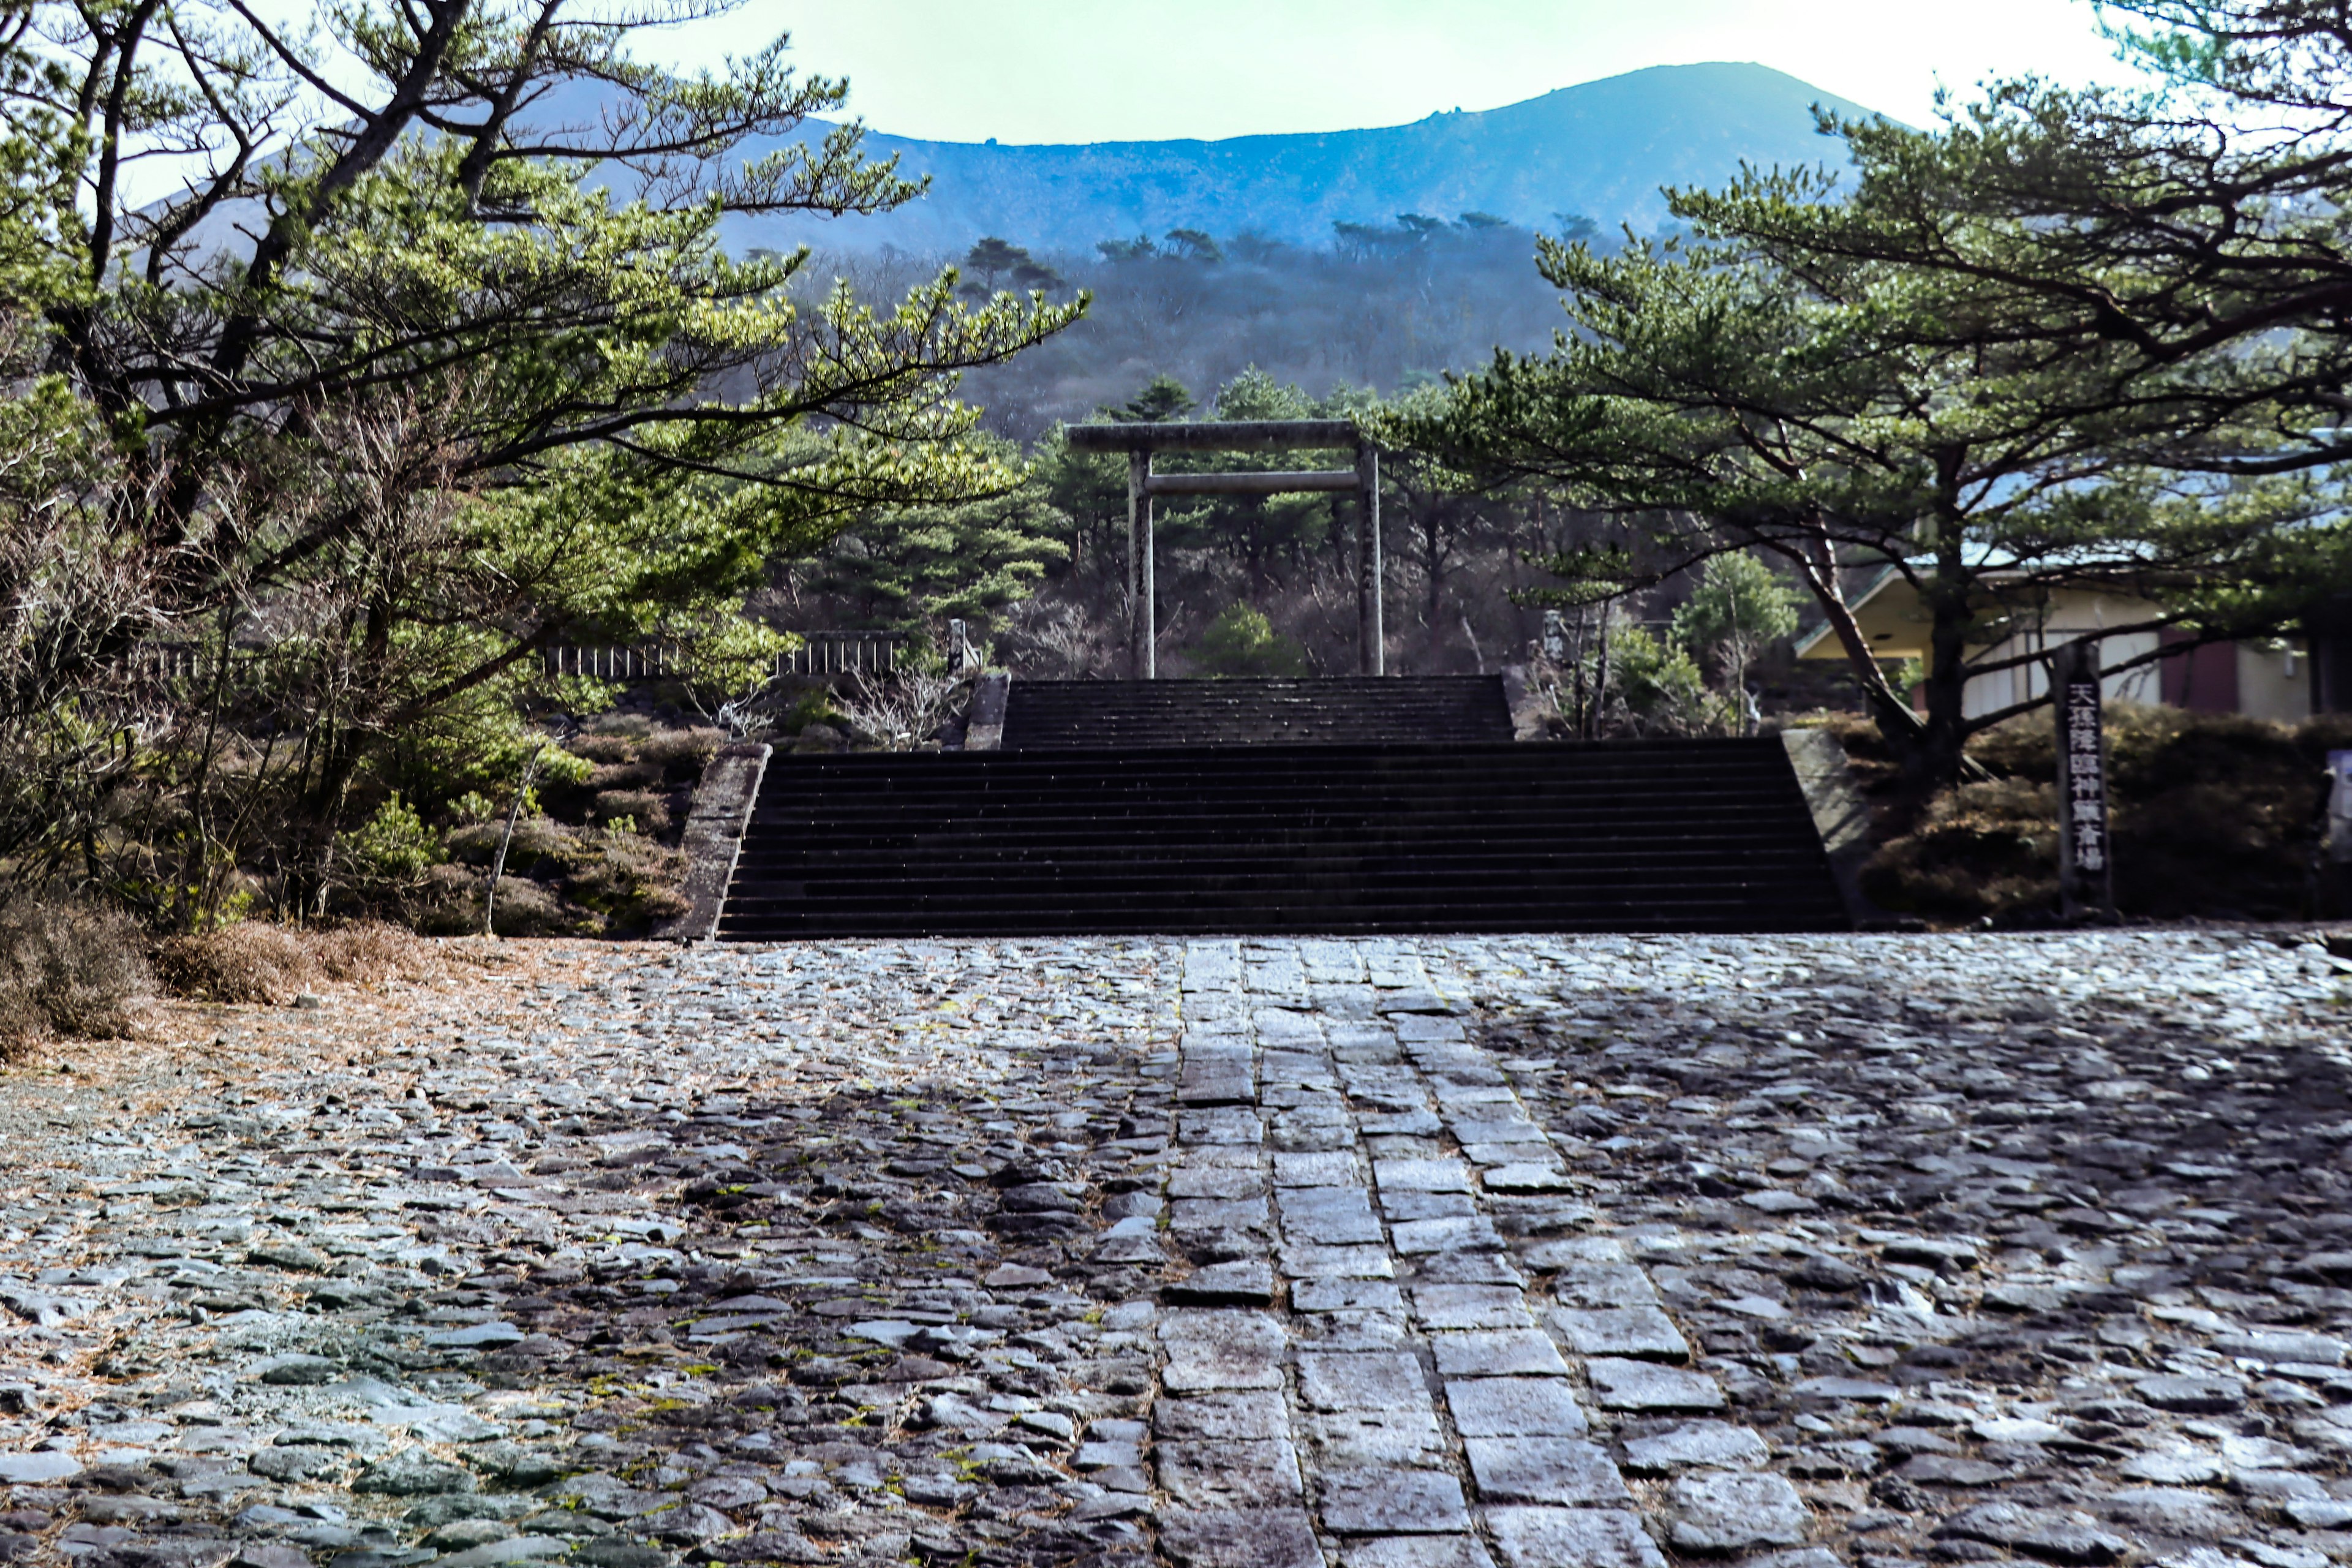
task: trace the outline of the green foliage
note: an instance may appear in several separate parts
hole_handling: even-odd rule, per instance
[[[1099,411],[1113,421],[1158,423],[1178,420],[1197,408],[1197,400],[1181,382],[1170,375],[1163,374],[1155,375],[1133,399],[1115,409],[1106,409]]]
[[[973,276],[960,290],[968,296],[984,300],[1008,287],[1024,291],[1043,291],[1063,287],[1064,279],[1051,268],[1037,260],[1025,249],[999,237],[992,237],[982,238],[967,253],[961,268]]]
[[[804,646],[804,639],[794,634],[780,633],[740,614],[717,610],[667,628],[680,652],[678,674],[686,681],[694,700],[706,713],[740,707],[767,690],[775,680],[779,658]]]
[[[344,883],[372,903],[401,900],[424,888],[431,868],[446,857],[440,837],[428,827],[413,806],[395,793],[385,799],[373,815],[357,828],[338,836],[338,869]]]
[[[1627,709],[1641,729],[1674,734],[1698,734],[1718,730],[1728,721],[1724,703],[1709,691],[1698,665],[1687,651],[1637,626],[1626,626],[1617,631],[1612,641],[1612,678]]]
[[[1032,592],[1052,565],[1068,558],[1071,519],[1053,502],[1053,485],[1037,468],[1029,468],[997,494],[951,504],[875,509],[800,573],[807,588],[840,598],[856,624],[912,629],[950,616],[987,625]],[[1014,455],[1002,452],[1009,469]]]
[[[1207,232],[1193,228],[1180,228],[1169,232],[1164,237],[1167,243],[1162,254],[1191,261],[1211,264],[1223,261],[1223,250]]]
[[[2194,457],[2275,451],[2280,408],[2251,392],[2267,352],[2222,348],[2152,367],[2131,339],[2089,328],[2050,339],[2041,296],[1981,281],[2039,262],[2043,237],[2029,216],[1942,217],[1989,169],[1983,136],[1966,125],[1938,136],[1876,123],[1842,127],[1858,165],[1850,186],[1810,171],[1750,174],[1722,192],[1670,195],[1688,236],[1601,255],[1582,243],[1541,242],[1540,268],[1562,290],[1573,331],[1543,358],[1502,354],[1434,411],[1401,410],[1387,421],[1391,440],[1433,449],[1473,472],[1546,482],[1617,520],[1614,533],[1550,560],[1570,603],[1636,593],[1732,548],[1789,568],[1832,625],[1846,615],[1843,583],[1853,567],[1898,571],[1918,583],[1932,619],[1923,724],[1863,649],[1853,660],[1882,724],[1922,772],[1943,778],[1961,767],[1966,735],[2000,715],[1966,715],[1961,692],[1970,676],[2010,668],[1989,651],[2063,586],[2106,584],[2149,595],[2164,607],[2140,631],[2175,625],[2230,637],[2281,626],[2347,581],[2346,528],[2323,484],[2242,461],[2226,479],[2203,473]],[[2172,279],[2122,269],[2077,292],[2172,289]],[[1968,271],[1931,258],[1945,239],[1977,259]]]
[[[1161,503],[1164,518],[1158,533],[1171,549],[1214,549],[1239,563],[1251,584],[1264,584],[1280,561],[1294,561],[1323,542],[1328,532],[1329,499],[1311,494],[1199,497],[1177,511]],[[1306,419],[1320,416],[1319,406],[1295,384],[1286,384],[1251,365],[1218,390],[1211,411],[1217,421]],[[1299,466],[1303,456],[1296,452],[1209,453],[1160,459],[1164,472],[1189,468],[1224,471],[1277,470]]]
[[[1753,555],[1738,552],[1713,557],[1705,565],[1701,582],[1673,616],[1671,630],[1675,639],[1695,653],[1706,654],[1732,644],[1742,644],[1751,650],[1794,633],[1798,627],[1797,597],[1765,563]]]
[[[740,215],[879,213],[919,195],[921,184],[862,154],[856,127],[793,135],[843,101],[842,83],[794,74],[781,39],[733,58],[719,74],[681,76],[632,53],[646,29],[715,8],[672,0],[614,16],[561,0],[526,13],[361,0],[285,27],[244,7],[111,10],[29,0],[0,38],[0,877],[98,882],[168,925],[205,925],[255,895],[298,917],[323,907],[343,845],[373,843],[391,795],[427,821],[512,795],[532,704],[590,713],[614,694],[542,674],[539,650],[561,640],[638,640],[681,628],[702,689],[736,691],[764,646],[739,612],[774,559],[819,551],[841,528],[886,508],[948,507],[1003,493],[1015,478],[954,394],[963,371],[999,363],[1074,321],[1086,306],[1002,294],[967,304],[950,270],[878,307],[806,275],[807,253],[730,256],[722,230]],[[131,199],[119,168],[170,153],[177,189]],[[607,109],[565,127],[513,109],[585,91]],[[234,256],[217,255],[223,212],[240,212]]]
[[[1738,729],[1747,729],[1747,673],[1758,654],[1774,641],[1792,635],[1798,626],[1797,597],[1761,560],[1744,552],[1714,556],[1705,563],[1702,578],[1686,601],[1675,611],[1669,630],[1674,639],[1703,661],[1715,665]]]
[[[1266,677],[1302,677],[1311,672],[1304,651],[1295,641],[1276,632],[1264,611],[1237,603],[1223,612],[1205,628],[1193,652],[1193,663],[1205,675],[1222,678]]]

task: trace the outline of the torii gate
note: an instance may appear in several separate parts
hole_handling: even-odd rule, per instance
[[[1068,426],[1066,435],[1072,448],[1088,451],[1126,451],[1129,456],[1129,584],[1130,672],[1135,679],[1156,679],[1156,620],[1152,498],[1160,495],[1359,492],[1357,558],[1360,673],[1385,674],[1377,448],[1349,420],[1097,424]],[[1153,456],[1162,450],[1296,450],[1353,447],[1357,458],[1353,468],[1286,471],[1162,474],[1152,471]]]

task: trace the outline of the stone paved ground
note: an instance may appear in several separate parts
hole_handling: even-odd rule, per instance
[[[1176,1568],[1633,1568],[1705,1559],[1798,1568],[2002,1560],[2309,1568],[2352,1558],[2352,1067],[2345,964],[2288,935],[2158,932],[2056,937],[952,943],[702,950],[524,944],[465,949],[443,983],[331,993],[314,1011],[172,1009],[148,1042],[69,1052],[0,1080],[0,1555],[121,1568],[474,1568],[562,1557],[598,1568],[698,1562],[1170,1564]]]

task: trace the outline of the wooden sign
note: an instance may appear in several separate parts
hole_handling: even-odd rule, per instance
[[[2107,754],[2104,744],[2102,696],[2097,643],[2078,640],[2056,649],[2052,658],[2052,687],[2056,721],[2060,850],[2060,889],[2063,917],[2071,920],[2093,913],[2114,913]]]

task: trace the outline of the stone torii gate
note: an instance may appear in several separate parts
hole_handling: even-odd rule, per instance
[[[1349,420],[1096,424],[1067,427],[1069,447],[1087,451],[1125,451],[1129,456],[1129,586],[1130,672],[1134,679],[1156,679],[1156,605],[1154,596],[1153,497],[1171,495],[1244,494],[1354,491],[1358,493],[1357,565],[1360,673],[1385,674],[1377,447]],[[1293,450],[1350,448],[1357,454],[1354,468],[1319,470],[1163,474],[1152,471],[1155,453],[1174,450]]]

